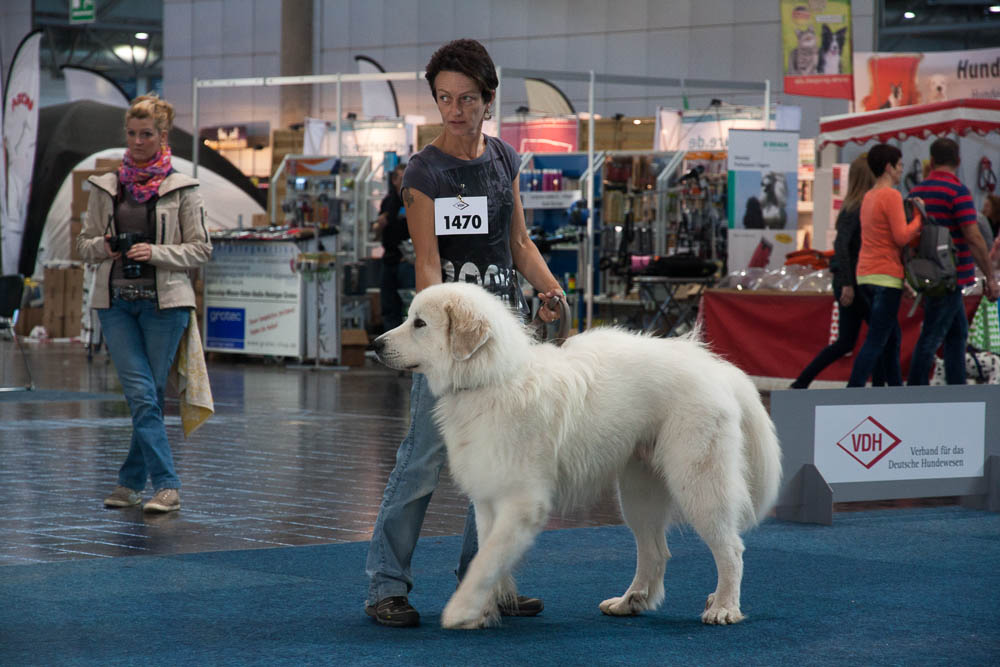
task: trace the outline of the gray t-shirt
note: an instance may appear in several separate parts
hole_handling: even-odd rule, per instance
[[[488,234],[437,236],[444,282],[472,282],[483,286],[513,308],[524,314],[530,313],[520,288],[518,278],[514,269],[510,245],[510,235],[514,201],[513,183],[517,176],[519,160],[514,148],[498,138],[486,136],[486,151],[475,160],[461,160],[429,145],[409,159],[401,187],[414,189],[433,199],[439,198],[487,196]]]

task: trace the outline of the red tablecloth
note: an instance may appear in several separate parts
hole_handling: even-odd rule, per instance
[[[833,294],[805,294],[770,291],[749,292],[726,289],[709,289],[702,295],[699,314],[705,338],[713,350],[728,359],[750,375],[780,378],[795,378],[830,341]],[[906,317],[914,302],[904,294],[900,308],[899,318],[902,331],[901,362],[904,380],[908,372],[910,360],[923,321],[923,310],[920,306],[911,317]],[[816,379],[847,382],[854,359],[867,334],[867,326],[863,325],[853,354],[842,358],[825,369]],[[971,321],[981,297],[977,295],[965,298],[966,311]]]

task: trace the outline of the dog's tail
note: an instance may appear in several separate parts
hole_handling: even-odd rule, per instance
[[[781,450],[774,425],[759,398],[759,394],[749,379],[741,371],[742,379],[748,386],[747,390],[738,392],[741,414],[741,426],[744,438],[746,462],[746,476],[756,515],[757,522],[763,519],[775,504],[780,488],[782,472]]]

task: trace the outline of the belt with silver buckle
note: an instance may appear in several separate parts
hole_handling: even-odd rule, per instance
[[[116,298],[128,301],[134,301],[144,299],[156,300],[157,296],[157,292],[155,288],[136,286],[123,286],[121,287],[111,287],[111,294],[112,298]]]

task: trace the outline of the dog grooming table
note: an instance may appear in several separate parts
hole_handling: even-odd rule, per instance
[[[667,337],[681,333],[693,327],[701,294],[715,281],[713,277],[694,278],[690,277],[638,276],[634,278],[638,288],[640,301],[651,314],[644,318],[642,330]],[[683,287],[686,291],[682,299],[679,293]]]

